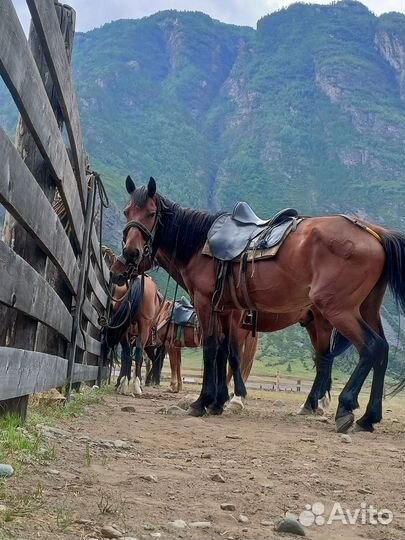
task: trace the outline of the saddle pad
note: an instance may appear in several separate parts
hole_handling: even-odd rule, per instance
[[[295,225],[300,221],[295,218],[291,218],[280,224],[270,228],[266,225],[258,227],[256,224],[237,225],[236,227],[234,221],[230,218],[228,213],[219,217],[213,224],[207,236],[208,239],[203,249],[203,253],[224,261],[237,260],[243,252],[247,249],[248,253],[248,261],[253,259],[253,253],[255,258],[269,258],[274,256],[276,252],[274,248],[280,245],[292,228]],[[252,254],[249,259],[250,251]]]

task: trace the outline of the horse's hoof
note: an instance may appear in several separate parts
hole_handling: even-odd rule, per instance
[[[306,404],[303,404],[300,408],[297,413],[299,415],[307,415],[305,416],[314,415],[315,413],[315,411],[311,408],[304,405]]]
[[[205,407],[202,406],[200,401],[198,400],[190,404],[189,408],[187,410],[187,414],[190,416],[204,416],[206,413]]]
[[[196,408],[192,406],[190,406],[187,411],[187,414],[190,416],[197,417],[201,417],[205,415],[206,414],[206,410],[203,408]]]
[[[178,393],[178,388],[173,386],[170,386],[168,389],[169,392],[174,393]]]
[[[353,430],[355,432],[370,432],[370,433],[374,431],[374,428],[372,424],[366,421],[365,422],[362,418],[358,420],[355,422]]]
[[[142,390],[140,380],[137,376],[134,382],[134,389],[133,393],[136,395],[142,395]]]
[[[314,412],[315,415],[318,416],[323,416],[325,413],[324,409],[320,407],[318,407]]]
[[[222,406],[211,406],[207,408],[207,413],[210,415],[220,415],[222,414],[224,409],[223,408]]]
[[[354,417],[353,413],[350,412],[345,415],[335,419],[336,425],[336,431],[339,433],[346,433],[353,424],[354,422]]]
[[[239,412],[243,410],[244,409],[244,405],[241,396],[238,396],[234,395],[230,401],[228,406],[227,409],[233,412]]]

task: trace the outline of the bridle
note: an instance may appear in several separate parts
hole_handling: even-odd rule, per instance
[[[154,223],[151,230],[147,229],[143,224],[138,221],[134,220],[129,221],[125,226],[123,230],[123,235],[122,246],[125,246],[129,231],[133,228],[137,228],[142,234],[145,240],[145,244],[143,251],[142,258],[149,256],[149,255],[154,256],[153,249],[153,244],[157,230],[157,228],[161,218],[161,204],[160,197],[156,194],[156,203],[157,209]],[[135,269],[136,271],[138,266],[131,261],[131,257],[126,257],[123,252],[117,259],[123,264],[128,267],[127,275],[133,273]]]

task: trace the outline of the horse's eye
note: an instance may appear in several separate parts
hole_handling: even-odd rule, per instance
[[[156,212],[150,212],[148,217],[150,218],[154,218],[156,216]]]

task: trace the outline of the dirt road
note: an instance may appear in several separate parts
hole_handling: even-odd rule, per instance
[[[58,425],[62,432],[45,431],[46,445],[54,451],[54,460],[46,466],[35,463],[23,474],[7,481],[17,501],[23,497],[27,499],[27,512],[1,524],[0,538],[25,540],[42,539],[56,540],[101,539],[101,527],[113,525],[127,537],[142,539],[238,539],[255,540],[291,537],[273,530],[273,524],[287,512],[298,515],[309,507],[309,522],[314,508],[318,514],[318,524],[306,527],[306,536],[315,540],[342,539],[401,539],[405,537],[404,514],[404,402],[400,400],[385,403],[385,420],[373,434],[353,433],[351,443],[345,443],[335,431],[331,411],[327,421],[295,415],[302,395],[266,392],[256,399],[250,398],[244,412],[238,415],[199,418],[161,413],[163,409],[175,404],[180,398],[165,391],[151,389],[141,398],[106,395],[100,404],[90,406],[83,417],[67,419]],[[369,504],[378,510],[387,509],[395,515],[389,524],[370,524],[379,520],[373,512],[368,512]],[[346,524],[349,519],[346,508],[355,519],[356,508],[360,513],[354,525]],[[182,519],[187,525],[179,529],[170,523]],[[221,510],[222,503],[234,504],[235,510]],[[380,512],[381,521],[389,520],[390,514]],[[195,527],[195,522],[207,522],[206,528]],[[135,406],[135,412],[121,410],[126,406]],[[326,523],[333,509],[332,523]]]

